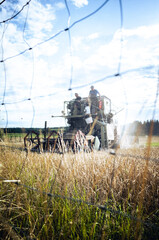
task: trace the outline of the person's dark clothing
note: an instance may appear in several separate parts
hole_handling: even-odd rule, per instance
[[[75,101],[80,101],[81,99],[81,97],[79,96],[77,97],[76,97]]]
[[[74,115],[80,114],[81,110],[81,97],[79,96],[77,96],[74,102]]]
[[[90,89],[89,95],[91,102],[91,112],[92,114],[96,114],[98,110],[98,100],[97,95],[99,94],[100,95],[98,91],[95,89],[91,90]]]

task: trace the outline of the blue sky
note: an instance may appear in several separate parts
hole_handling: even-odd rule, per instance
[[[92,83],[100,91],[101,95],[105,95],[111,99],[115,110],[119,111],[123,109],[118,115],[119,124],[131,122],[135,120],[149,120],[153,118],[158,119],[159,110],[159,101],[155,102],[158,81],[159,51],[159,1],[155,0],[150,1],[136,0],[121,0],[123,13],[123,25],[121,30],[121,23],[120,0],[109,0],[100,10],[90,17],[82,21],[77,23],[67,31],[63,31],[69,26],[98,9],[106,1],[102,0],[72,0],[46,1],[31,0],[17,16],[10,21],[3,22],[19,11],[28,2],[24,0],[20,1],[6,1],[0,5],[1,12],[0,17],[0,37],[1,35],[0,52],[1,60],[5,60],[0,65],[1,76],[0,81],[0,127],[5,127],[7,122],[8,127],[16,126],[25,127],[43,127],[46,120],[50,127],[63,125],[65,123],[59,118],[52,118],[51,115],[60,115],[63,108],[63,102],[74,98],[74,93],[77,92],[83,97],[87,97]],[[120,72],[124,74],[119,77],[108,77],[118,73],[120,62]],[[70,79],[72,79],[71,87],[73,91],[68,91],[70,84]],[[126,70],[139,69],[131,72],[126,74]],[[18,55],[29,48],[33,48],[21,55]],[[67,4],[70,14],[70,16],[65,5]],[[54,37],[58,32],[58,36]]]

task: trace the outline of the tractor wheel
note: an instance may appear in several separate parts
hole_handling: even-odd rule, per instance
[[[42,145],[44,145],[45,152],[46,151],[54,153],[58,153],[62,154],[66,152],[66,146],[63,140],[63,136],[62,133],[58,133],[58,132],[53,130],[52,132],[51,130],[51,132],[47,138],[45,142],[46,143]]]
[[[34,131],[29,131],[31,132],[28,132],[26,136],[24,138],[24,146],[27,151],[29,150],[33,152],[39,152],[39,154],[41,150],[40,149],[40,142],[39,133],[38,133]]]

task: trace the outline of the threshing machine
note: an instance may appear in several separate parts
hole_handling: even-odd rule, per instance
[[[57,131],[54,130],[47,133],[44,130],[44,136],[45,137],[41,138],[39,133],[32,131],[28,132],[24,139],[24,144],[26,148],[29,146],[31,147],[31,151],[37,151],[41,152],[45,151],[61,153],[72,151],[74,152],[83,150],[87,151],[103,149],[116,148],[118,139],[117,130],[117,124],[115,118],[115,112],[112,111],[111,100],[105,96],[101,96],[97,98],[95,103],[88,98],[82,98],[79,102],[75,99],[68,101],[64,101],[64,108],[61,116],[52,116],[55,117],[61,117],[66,119],[67,126],[64,130],[60,129]]]

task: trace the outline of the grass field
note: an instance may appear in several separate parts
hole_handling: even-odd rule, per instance
[[[62,155],[47,153],[40,154],[22,151],[5,147],[0,147],[1,179],[20,179],[20,184],[1,182],[0,193],[1,193],[0,204],[1,215],[0,220],[0,233],[1,239],[107,239],[137,239],[152,240],[159,239],[159,190],[158,185],[159,161],[159,146],[148,148],[137,148],[121,149],[117,150],[116,155],[112,155],[105,151],[86,153],[83,152],[76,154],[69,153]]]

